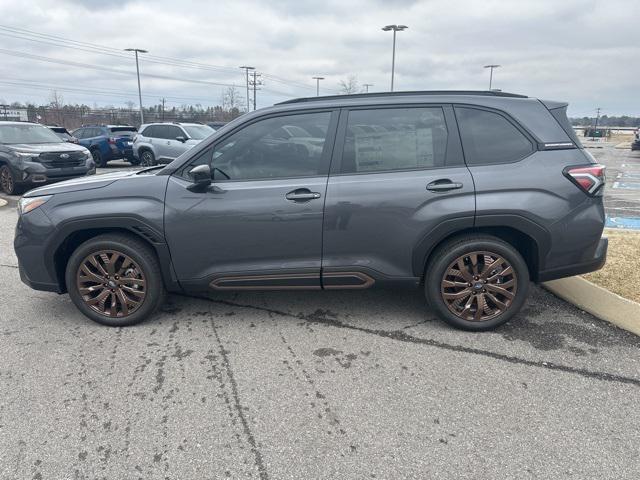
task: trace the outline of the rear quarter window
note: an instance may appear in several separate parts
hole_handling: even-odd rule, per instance
[[[469,107],[456,107],[455,112],[459,127],[466,163],[470,165],[486,165],[516,162],[531,154],[534,150],[534,145],[523,132],[504,116],[498,113]]]

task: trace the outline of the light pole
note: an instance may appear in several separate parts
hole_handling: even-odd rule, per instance
[[[365,87],[365,93],[369,93],[369,87],[371,87],[375,85],[373,84],[366,83],[362,85],[364,86],[362,87]]]
[[[501,65],[495,64],[491,64],[489,65],[485,65],[484,67],[485,69],[488,68],[490,69],[490,73],[489,90],[490,92],[492,89],[492,84],[493,70],[497,68],[501,67]]]
[[[394,83],[395,61],[396,39],[396,32],[404,30],[408,28],[406,25],[388,25],[382,28],[383,31],[393,31],[393,44],[392,59],[391,82],[391,92],[395,91],[394,90]]]
[[[138,90],[139,96],[140,114],[140,118],[141,124],[144,124],[144,120],[142,100],[140,79],[139,66],[138,53],[148,53],[148,51],[143,49],[132,48],[128,48],[124,50],[130,52],[132,51],[135,52],[136,66],[137,74]]]
[[[247,114],[250,110],[250,106],[249,89],[249,71],[251,70],[255,70],[255,67],[249,66],[240,66],[239,68],[243,69],[245,70],[246,78],[246,84]]]
[[[317,92],[316,96],[319,96],[319,84],[320,80],[324,80],[326,78],[324,77],[315,76],[311,78],[316,80],[317,88]]]

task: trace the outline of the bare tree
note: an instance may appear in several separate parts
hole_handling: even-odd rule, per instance
[[[62,116],[62,109],[64,105],[64,97],[55,90],[52,90],[50,97],[50,105],[53,111],[55,112],[57,120],[56,120],[58,125],[63,125],[64,123]]]
[[[360,89],[357,77],[356,75],[350,75],[347,79],[343,79],[339,81],[339,85],[341,93],[349,95],[349,94],[353,94],[357,93]]]
[[[235,86],[231,86],[224,90],[221,100],[222,106],[225,110],[232,111],[230,110],[238,109],[244,100]]]

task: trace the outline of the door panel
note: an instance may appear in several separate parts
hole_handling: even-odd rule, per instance
[[[414,271],[413,260],[414,250],[425,236],[442,222],[454,218],[464,218],[460,226],[472,227],[475,208],[473,181],[466,166],[433,170],[353,175],[331,177],[328,184],[324,223],[323,272],[338,269],[372,270],[386,277],[417,277],[423,273]],[[444,179],[463,184],[461,188],[443,192],[430,192],[426,187],[433,182]]]
[[[423,274],[424,260],[415,261],[430,233],[446,221],[454,219],[457,228],[472,227],[475,210],[475,195],[472,177],[464,162],[456,124],[451,106],[420,104],[372,108],[366,107],[345,110],[341,114],[330,178],[328,182],[323,235],[323,282],[328,282],[330,273],[348,271],[363,272],[384,280],[416,279]]]
[[[327,177],[238,182],[222,182],[210,187],[206,193],[195,193],[186,189],[191,183],[178,177],[171,177],[168,184],[165,217],[165,230],[177,276],[181,280],[190,280],[249,272],[257,274],[267,272],[307,270],[319,273],[322,236],[322,210]],[[304,201],[293,201],[286,198],[287,194],[300,188],[305,188],[320,194],[320,198]],[[314,284],[319,286],[319,278]]]
[[[177,276],[182,283],[205,284],[215,289],[250,288],[320,288],[323,209],[330,160],[337,122],[338,112],[324,110],[291,114],[271,115],[248,122],[221,138],[191,161],[184,170],[175,174],[168,183],[165,214],[165,230]],[[204,192],[190,192],[190,168],[208,163],[213,173],[213,184]],[[297,126],[300,135],[287,138],[280,137],[282,128]]]

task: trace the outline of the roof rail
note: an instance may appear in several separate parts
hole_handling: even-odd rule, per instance
[[[528,98],[527,96],[518,94],[496,91],[449,90],[435,90],[433,91],[406,91],[384,92],[350,94],[310,97],[298,98],[277,103],[277,105],[318,101],[345,99],[372,98],[396,96],[442,95],[463,95],[486,96],[521,98]]]

